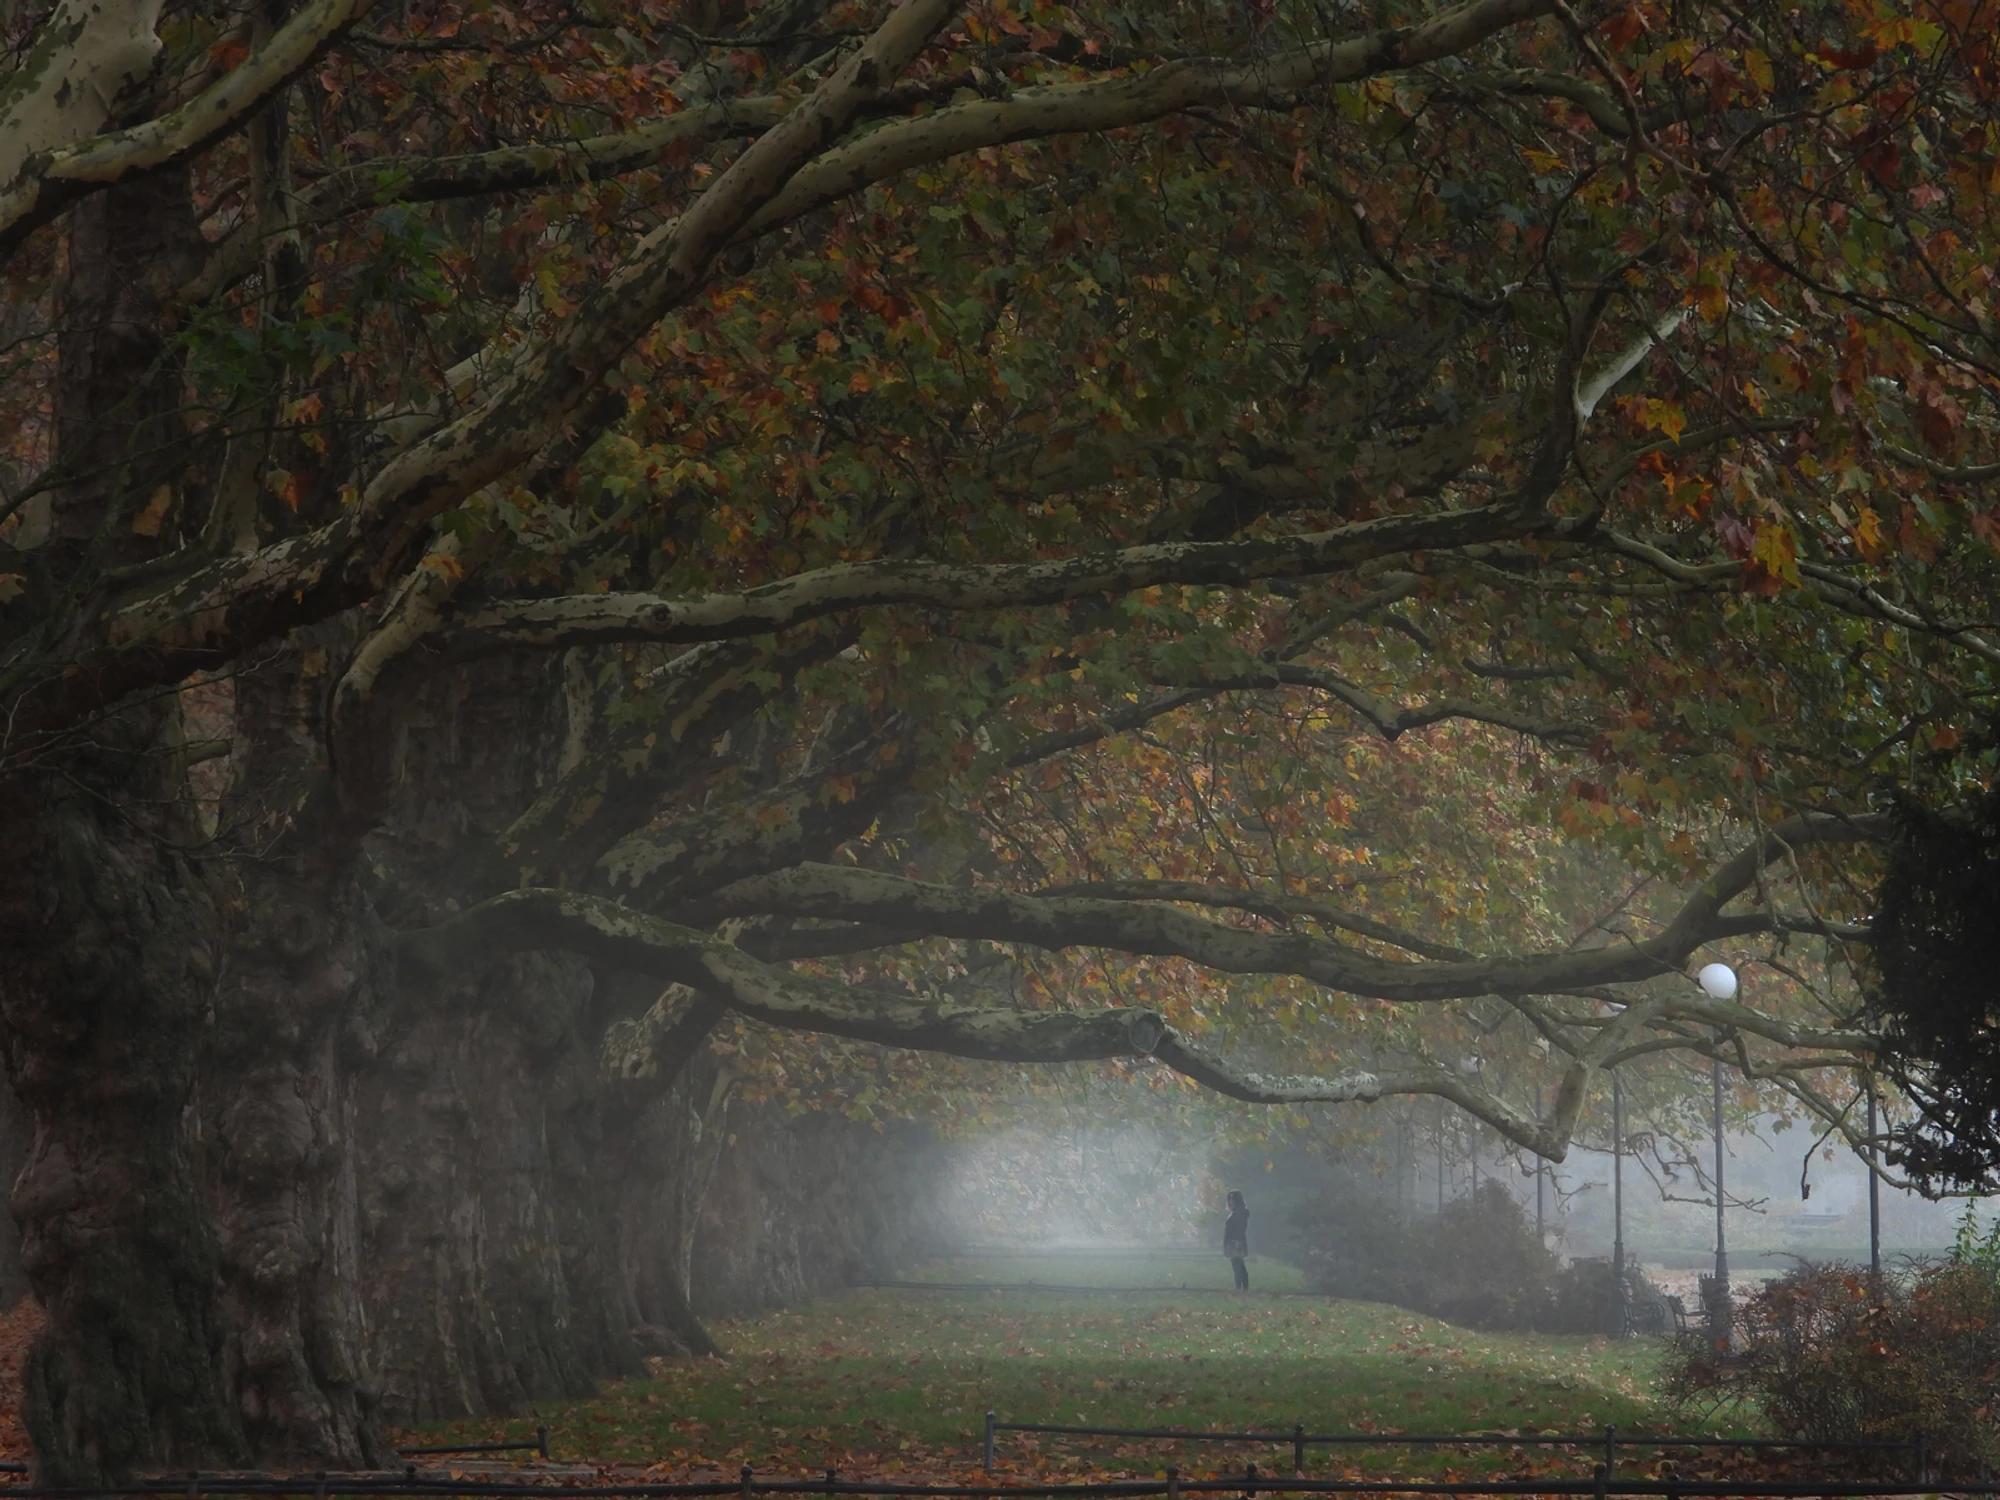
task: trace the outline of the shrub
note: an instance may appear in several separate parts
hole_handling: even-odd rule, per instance
[[[1603,1333],[1611,1326],[1613,1285],[1611,1260],[1606,1258],[1579,1258],[1560,1268],[1552,1276],[1547,1307],[1534,1327],[1537,1332],[1578,1335]],[[1627,1275],[1637,1274],[1634,1267]]]
[[[1726,1404],[1754,1403],[1776,1435],[1806,1441],[1925,1442],[1932,1470],[1958,1479],[1988,1474],[2000,1457],[2000,1411],[1996,1411],[1996,1382],[2000,1380],[2000,1252],[1982,1260],[1963,1235],[1959,1252],[1945,1262],[1914,1266],[1907,1275],[1877,1277],[1847,1264],[1804,1266],[1761,1289],[1742,1309],[1734,1350],[1720,1350],[1705,1336],[1682,1339],[1668,1365],[1667,1394],[1685,1411],[1709,1413]],[[1908,1471],[1906,1454],[1856,1454],[1854,1466],[1892,1474]]]
[[[1582,1261],[1566,1267],[1543,1246],[1522,1209],[1500,1183],[1488,1181],[1469,1196],[1452,1201],[1435,1215],[1410,1215],[1382,1202],[1359,1199],[1316,1205],[1294,1216],[1306,1242],[1305,1262],[1313,1288],[1332,1296],[1391,1303],[1478,1330],[1598,1333],[1608,1328],[1612,1312],[1610,1263]],[[1628,1276],[1637,1302],[1659,1297],[1636,1269]]]

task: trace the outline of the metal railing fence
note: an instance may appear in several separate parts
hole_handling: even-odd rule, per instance
[[[747,1465],[734,1481],[639,1484],[533,1484],[494,1478],[453,1480],[418,1477],[413,1466],[402,1475],[314,1473],[289,1475],[188,1474],[89,1489],[0,1486],[9,1500],[229,1500],[282,1496],[328,1500],[334,1497],[409,1496],[506,1496],[513,1500],[682,1500],[704,1497],[815,1496],[924,1497],[928,1500],[1050,1500],[1060,1496],[1085,1500],[1210,1495],[1272,1496],[1313,1495],[1480,1497],[1537,1496],[1632,1500],[1810,1500],[1870,1500],[1874,1497],[1921,1496],[2000,1497],[2000,1483],[1986,1481],[1927,1488],[1906,1482],[1815,1481],[1780,1483],[1675,1479],[1616,1479],[1600,1462],[1589,1479],[1467,1480],[1346,1480],[1264,1476],[1252,1464],[1238,1477],[1186,1479],[1170,1467],[1162,1479],[1043,1484],[901,1484],[875,1480],[842,1481],[834,1469],[819,1479],[758,1479]]]
[[[1622,1434],[1614,1424],[1592,1434],[1520,1434],[1498,1433],[1456,1434],[1310,1433],[1301,1422],[1288,1431],[1204,1431],[1098,1427],[1058,1424],[1003,1422],[990,1410],[985,1417],[982,1464],[987,1472],[994,1470],[996,1435],[1001,1432],[1042,1433],[1166,1441],[1288,1444],[1292,1447],[1294,1472],[1303,1474],[1308,1447],[1560,1447],[1600,1451],[1606,1473],[1616,1472],[1619,1449],[1686,1449],[1910,1452],[1917,1483],[1923,1483],[1928,1469],[1924,1439],[1905,1442],[1865,1441],[1803,1441],[1761,1438],[1732,1439],[1694,1436]]]
[[[548,1443],[549,1428],[541,1424],[536,1430],[536,1437],[533,1441],[513,1442],[494,1442],[450,1445],[409,1447],[397,1450],[400,1455],[406,1457],[523,1451],[535,1451],[544,1462],[550,1458]]]
[[[517,1442],[497,1442],[411,1447],[397,1450],[400,1457],[412,1457],[511,1452],[535,1452],[544,1462],[550,1458],[548,1442],[549,1430],[546,1425],[539,1425],[534,1440]],[[30,1472],[29,1464],[13,1461],[0,1461],[0,1475],[23,1474]],[[19,1494],[24,1492],[10,1487],[8,1494]]]

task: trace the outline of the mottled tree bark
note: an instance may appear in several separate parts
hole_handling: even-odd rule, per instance
[[[429,984],[404,983],[384,1013],[377,1058],[356,1084],[364,1303],[384,1412],[401,1421],[527,1410],[535,1399],[589,1394],[599,1376],[642,1373],[601,1205],[606,1123],[597,1090],[600,1001],[590,969],[577,959],[528,954],[498,959],[483,955]],[[559,757],[566,730],[561,674],[544,661],[512,658],[440,675],[402,717],[396,767],[402,787],[364,859],[384,876],[384,915],[400,926],[436,919],[474,876],[466,854],[528,804]]]
[[[225,1341],[217,1246],[186,1132],[198,1048],[208,1027],[229,899],[214,869],[181,852],[195,831],[157,742],[158,717],[134,714],[99,727],[110,750],[8,791],[0,877],[0,1019],[5,1019],[8,1074],[35,1134],[13,1197],[26,1276],[51,1319],[26,1362],[24,1408],[42,1483],[81,1484],[146,1468],[212,1466],[245,1457],[244,1435],[218,1368]]]
[[[217,1032],[204,1075],[202,1119],[208,1178],[223,1252],[220,1266],[227,1325],[224,1374],[237,1401],[247,1439],[261,1464],[308,1467],[383,1467],[394,1457],[374,1414],[375,1393],[368,1378],[360,1286],[354,1073],[367,1059],[376,966],[366,909],[350,882],[266,868],[252,871],[246,884],[245,923],[217,1004]]]
[[[591,1058],[577,1043],[577,1015],[590,999],[589,975],[578,962],[527,955],[472,977],[449,1006],[429,1010],[392,1038],[358,1094],[364,1134],[363,1218],[367,1312],[387,1411],[406,1422],[470,1414],[524,1412],[536,1398],[589,1395],[598,1376],[641,1373],[594,1204],[601,1133],[594,1118]]]
[[[619,1182],[607,1188],[607,1200],[615,1220],[621,1282],[629,1298],[635,1338],[645,1355],[719,1355],[724,1352],[694,1312],[691,1299],[692,1253],[699,1215],[724,1147],[737,1073],[705,1045],[707,1035],[722,1013],[719,1005],[676,987],[660,998],[640,1021],[613,1025],[604,1049],[607,1093],[619,1100],[623,1157],[618,1166]],[[631,975],[643,990],[658,984]]]
[[[769,1105],[736,1110],[700,1214],[693,1243],[691,1285],[693,1304],[703,1316],[745,1315],[832,1291],[865,1277],[887,1277],[910,1261],[946,1250],[939,1209],[948,1159],[926,1128],[901,1122],[879,1130],[873,1124],[820,1114],[793,1117]]]
[[[177,704],[157,700],[119,711],[60,741],[10,744],[15,772],[0,793],[0,1000],[10,1077],[34,1135],[14,1196],[26,1276],[50,1317],[25,1369],[24,1409],[43,1482],[88,1483],[142,1468],[235,1462],[245,1454],[243,1432],[217,1368],[225,1327],[217,1295],[217,1246],[186,1130],[198,1052],[207,1031],[232,911],[226,873],[199,853],[204,837],[186,793]],[[53,494],[48,535],[31,557],[35,585],[61,614],[89,603],[63,594],[76,576],[136,557],[133,516],[150,507],[154,532],[169,533],[179,498],[167,481],[181,385],[172,347],[159,333],[161,309],[196,243],[185,173],[169,171],[99,194],[72,215],[58,294],[57,452],[68,481]]]

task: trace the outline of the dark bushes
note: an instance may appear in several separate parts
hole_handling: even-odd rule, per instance
[[[1725,1404],[1753,1402],[1777,1436],[1815,1441],[1925,1442],[1932,1471],[1960,1479],[1991,1473],[2000,1454],[2000,1278],[1994,1265],[1964,1254],[1877,1281],[1864,1270],[1840,1264],[1802,1267],[1758,1292],[1743,1308],[1733,1355],[1701,1337],[1684,1338],[1668,1366],[1667,1392],[1681,1407],[1705,1414]],[[1908,1472],[1908,1454],[1859,1455],[1856,1466],[1886,1473]]]
[[[1345,1200],[1304,1209],[1295,1218],[1306,1242],[1305,1261],[1313,1288],[1331,1295],[1390,1303],[1483,1331],[1604,1332],[1613,1320],[1609,1263],[1582,1261],[1566,1268],[1542,1244],[1520,1207],[1500,1183],[1488,1181],[1469,1196],[1448,1203],[1436,1214],[1411,1215],[1378,1201]]]

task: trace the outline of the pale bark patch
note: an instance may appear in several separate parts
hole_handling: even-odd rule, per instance
[[[98,133],[112,118],[119,96],[149,74],[163,46],[155,32],[162,0],[64,0],[42,30],[28,59],[0,94],[0,184],[13,184],[34,155],[76,144]]]

